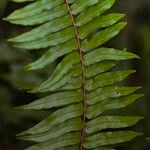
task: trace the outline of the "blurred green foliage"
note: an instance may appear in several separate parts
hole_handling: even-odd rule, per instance
[[[0,16],[2,16],[5,9],[7,5],[8,1],[9,0],[1,0],[0,3]]]
[[[24,111],[26,112],[15,111],[13,108],[18,105],[25,104],[39,97],[39,95],[31,94],[19,89],[21,87],[25,89],[32,85],[44,80],[45,78],[53,68],[54,64],[49,67],[45,69],[43,73],[38,72],[38,71],[30,73],[24,73],[23,66],[36,59],[34,52],[29,52],[22,50],[17,50],[12,48],[6,41],[6,38],[22,32],[27,29],[19,26],[13,26],[1,20],[0,23],[0,100],[1,104],[0,109],[0,114],[1,118],[0,125],[0,150],[21,150],[29,144],[16,139],[15,135],[21,131],[26,129],[31,126],[36,122],[44,118],[47,113],[42,111],[35,112],[33,111]],[[141,57],[141,60],[128,63],[125,67],[128,66],[133,68],[137,70],[137,73],[127,80],[128,83],[135,85],[142,85],[145,96],[142,100],[138,101],[135,106],[131,106],[127,109],[133,114],[144,115],[145,119],[139,123],[135,129],[143,131],[145,134],[144,136],[131,142],[127,145],[122,143],[118,148],[119,150],[123,150],[127,149],[132,150],[146,150],[150,149],[150,145],[146,142],[145,138],[150,136],[150,100],[149,102],[150,94],[149,90],[150,88],[150,41],[149,43],[150,35],[150,0],[144,0],[141,1],[137,0],[125,0],[127,1],[118,0],[116,6],[113,10],[126,13],[126,18],[128,25],[121,35],[112,40],[110,43],[113,47],[122,48],[126,47],[136,53]],[[0,16],[3,17],[7,16],[13,10],[21,6],[20,5],[9,2],[7,6],[8,0],[0,0]],[[126,113],[127,110],[123,110],[125,111],[121,113]]]

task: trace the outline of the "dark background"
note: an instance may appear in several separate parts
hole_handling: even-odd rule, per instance
[[[13,108],[16,106],[31,102],[39,97],[39,95],[28,94],[25,90],[18,89],[18,87],[24,87],[27,85],[31,85],[37,82],[42,81],[46,78],[56,64],[53,64],[41,72],[36,71],[31,73],[25,73],[23,70],[23,66],[28,63],[37,58],[40,53],[30,52],[23,50],[17,49],[13,49],[6,41],[7,38],[20,33],[30,28],[25,28],[18,26],[11,25],[1,20],[0,23],[0,150],[21,150],[32,143],[17,140],[15,136],[18,133],[28,128],[48,115],[48,113],[43,111],[15,111]],[[128,143],[122,144],[116,147],[120,150],[149,150],[150,146],[145,139],[146,137],[150,136],[150,73],[150,0],[118,0],[116,4],[113,8],[115,12],[121,12],[126,14],[125,19],[128,23],[127,27],[121,32],[121,34],[109,42],[109,46],[110,45],[119,49],[127,48],[127,50],[138,54],[142,60],[130,61],[126,63],[121,67],[125,67],[136,69],[137,71],[134,75],[130,76],[126,82],[131,85],[142,85],[143,88],[141,92],[145,93],[145,97],[138,101],[133,105],[130,106],[126,109],[121,111],[128,114],[135,115],[142,115],[146,118],[140,122],[133,128],[137,131],[144,132],[144,136],[142,136]],[[25,4],[17,4],[9,2],[7,6],[7,0],[0,0],[0,12],[1,18],[6,16],[14,10],[24,5]]]

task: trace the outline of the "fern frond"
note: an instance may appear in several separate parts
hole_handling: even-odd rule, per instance
[[[67,150],[87,149],[100,150],[113,150],[113,144],[126,142],[142,134],[137,132],[125,130],[125,128],[135,125],[143,117],[137,116],[117,116],[102,114],[111,110],[126,107],[144,95],[142,94],[135,94],[133,93],[142,87],[128,87],[117,85],[115,85],[136,71],[130,70],[112,71],[112,68],[116,66],[123,61],[138,58],[138,56],[132,53],[112,48],[108,48],[102,45],[119,34],[118,33],[123,29],[127,22],[119,22],[124,16],[124,14],[117,13],[103,14],[114,5],[115,0],[39,0],[35,1],[21,9],[17,10],[5,19],[12,23],[26,26],[27,25],[34,26],[32,30],[29,31],[8,40],[10,42],[12,42],[13,46],[30,50],[47,49],[39,59],[25,66],[25,70],[31,71],[32,70],[42,69],[59,58],[63,58],[62,59],[55,69],[51,76],[39,86],[34,87],[30,92],[50,92],[49,95],[26,105],[17,107],[17,109],[24,109],[22,110],[32,109],[36,110],[41,109],[55,109],[55,111],[42,121],[33,127],[17,135],[20,139],[38,142],[25,150],[52,150],[56,149]],[[13,0],[17,2],[26,2],[29,0]],[[114,131],[113,129],[117,129],[119,131]]]

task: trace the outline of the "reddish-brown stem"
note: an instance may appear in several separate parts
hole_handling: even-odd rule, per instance
[[[78,45],[78,49],[80,57],[81,71],[82,73],[83,85],[82,85],[84,97],[83,102],[83,109],[84,107],[83,114],[83,123],[84,123],[83,127],[81,131],[81,140],[79,150],[83,150],[84,148],[83,146],[85,134],[85,129],[86,117],[85,113],[86,109],[87,93],[86,86],[86,78],[84,66],[83,59],[83,55],[82,51],[81,42],[79,37],[79,33],[76,25],[75,20],[73,15],[69,4],[67,0],[65,0],[65,1],[68,11],[69,14],[72,22],[72,26],[73,25],[76,36],[77,43]]]

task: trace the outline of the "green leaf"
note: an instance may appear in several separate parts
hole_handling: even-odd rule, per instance
[[[24,8],[14,11],[11,15],[6,18],[12,20],[14,19],[18,19],[30,17],[35,15],[40,14],[45,10],[48,10],[46,11],[50,10],[55,7],[61,4],[62,2],[63,4],[63,0],[56,0],[54,1],[50,0],[44,1],[46,0],[40,0],[42,1],[37,1],[24,7]]]
[[[42,90],[42,91],[49,88],[59,81],[60,83],[61,78],[72,68],[74,64],[78,63],[80,61],[79,58],[79,54],[76,52],[72,52],[74,53],[71,53],[64,58],[62,62],[58,65],[54,72],[49,79],[42,84],[38,87],[34,89],[33,90],[33,91],[37,91],[38,92]],[[69,74],[69,78],[71,75],[72,74]]]
[[[65,6],[66,5],[62,5],[58,6],[54,8],[49,10],[50,7],[49,7],[47,11],[43,11],[45,10],[45,8],[43,8],[40,10],[39,9],[35,9],[35,12],[37,11],[41,11],[43,12],[40,12],[35,15],[33,15],[34,11],[33,12],[31,6],[28,11],[24,10],[26,11],[19,10],[16,12],[17,14],[18,15],[14,14],[13,14],[4,19],[5,20],[6,20],[12,23],[22,25],[36,25],[41,24],[48,21],[64,16],[66,13],[67,15],[67,10]],[[50,5],[47,5],[45,4],[46,8],[47,7]],[[39,1],[37,2],[41,2],[43,1]],[[40,4],[41,6],[41,3]],[[33,13],[30,13],[31,12]]]
[[[103,112],[115,109],[118,109],[123,108],[131,104],[144,95],[142,94],[135,94],[131,95],[123,97],[116,98],[104,100],[105,101],[99,102],[97,103],[92,106],[89,107],[86,114],[87,118],[90,119],[95,118],[103,113]]]
[[[83,108],[82,104],[73,104],[75,105],[71,105],[63,108],[56,111],[45,119],[33,127],[29,129],[28,130],[21,133],[20,135],[33,134],[37,134],[45,132],[49,130],[55,126],[61,123],[62,123],[67,120],[81,116],[83,113]]]
[[[30,42],[20,43],[14,44],[14,47],[29,49],[33,49],[46,48],[50,46],[55,46],[57,45],[68,41],[75,37],[75,33],[72,31],[74,31],[73,28],[70,27],[66,29],[59,32],[54,33],[50,34],[47,36],[44,37],[46,38],[41,38]]]
[[[63,76],[61,80],[55,83],[51,86],[46,86],[43,88],[44,87],[40,88],[42,87],[36,87],[32,90],[30,91],[31,93],[40,92],[50,92],[59,91],[59,89],[66,85],[70,80],[71,82],[72,76],[72,72],[69,72]],[[72,90],[71,88],[70,90]]]
[[[79,15],[76,20],[76,25],[78,26],[82,26],[84,25],[96,17],[100,15],[113,6],[113,5],[115,1],[116,0],[101,0],[99,3],[86,9],[80,14]]]
[[[14,38],[8,40],[8,41],[13,42],[28,42],[39,39],[40,38],[42,38],[52,33],[57,32],[65,28],[70,26],[71,24],[69,16],[65,16],[61,18],[60,18],[50,21],[47,23],[41,25],[33,29],[18,36]]]
[[[123,23],[118,23],[101,31],[93,35],[90,40],[86,39],[80,44],[82,44],[83,52],[85,52],[89,51],[89,50],[97,47],[103,44],[109,40],[114,37],[119,33],[121,29],[123,29],[126,24],[125,22],[121,22]]]
[[[86,129],[85,130],[87,134],[95,133],[95,132],[105,129],[121,128],[125,128],[131,126],[132,126],[138,122],[140,120],[144,118],[142,117],[137,117],[121,116],[101,116],[97,118],[88,122],[86,126]]]
[[[11,0],[18,3],[27,2],[34,1],[36,0]]]
[[[124,71],[118,71],[112,72],[108,72],[98,75],[95,77],[91,79],[87,80],[86,85],[86,89],[89,91],[97,89],[97,88],[107,86],[117,82],[121,81],[126,78],[126,77],[132,73],[136,72],[132,70],[126,70]]]
[[[32,70],[41,69],[45,67],[47,65],[53,62],[58,58],[67,54],[78,49],[77,48],[76,42],[74,39],[66,43],[61,44],[55,47],[53,47],[40,57],[39,59],[32,63],[26,66],[25,65],[25,70],[29,70],[28,71]]]
[[[100,148],[92,149],[95,150],[116,150],[112,148],[102,147]]]
[[[74,118],[76,119],[71,119],[66,121],[63,123],[59,125],[55,126],[51,129],[46,132],[40,134],[28,135],[20,136],[19,139],[32,141],[39,142],[45,142],[55,138],[61,137],[60,136],[70,132],[76,131],[80,131],[82,128],[82,119],[80,118]]]
[[[75,0],[68,0],[69,5],[70,4],[72,4],[77,1]]]
[[[107,86],[109,87],[100,88],[95,91],[90,93],[88,96],[87,104],[90,105],[92,105],[96,103],[104,100],[110,98],[115,98],[128,95],[131,94],[141,88],[142,87],[129,87],[121,86],[123,87],[119,86]]]
[[[128,59],[139,58],[138,56],[132,53],[127,52],[118,50],[111,48],[101,48],[97,49],[89,53],[84,56],[84,64],[86,65],[90,65],[95,63],[98,62],[106,60],[124,60]]]
[[[59,150],[77,150],[78,149],[78,145],[74,145],[76,146],[67,146],[62,148],[56,149]]]
[[[40,109],[48,109],[52,108],[57,107],[68,105],[73,103],[77,103],[82,101],[83,99],[83,95],[81,90],[77,91],[72,91],[56,93],[50,95],[42,98],[31,103],[30,104],[17,107],[16,109],[35,109],[33,110]]]
[[[79,144],[80,142],[80,132],[75,132],[73,133],[68,133],[59,137],[60,138],[53,139],[49,141],[44,143],[40,143],[36,145],[34,145],[30,147],[25,149],[26,150],[39,150],[43,149],[41,150],[57,149],[67,146]]]
[[[74,15],[75,15],[81,12],[87,8],[88,7],[98,3],[100,0],[94,0],[90,1],[92,0],[87,0],[86,3],[84,1],[80,0],[79,0],[71,6],[72,12]]]
[[[80,77],[76,78],[71,78],[71,79],[67,84],[60,88],[60,90],[75,90],[81,88],[83,83],[83,79]]]
[[[97,29],[107,27],[114,24],[122,18],[124,17],[124,14],[114,13],[110,14],[97,17],[85,25],[80,27],[79,27],[78,31],[79,29],[79,34],[81,39],[83,39],[88,36],[91,32],[96,30]]]
[[[105,72],[109,70],[113,67],[117,65],[118,63],[118,61],[103,61],[101,62],[95,63],[91,65],[87,66],[86,67],[86,71],[85,69],[86,73],[86,77],[89,78],[101,73]]]
[[[87,137],[85,140],[86,140],[84,146],[84,147],[88,149],[95,148],[102,146],[113,144],[120,143],[132,140],[133,139],[138,136],[142,135],[143,134],[131,131],[118,131],[116,132],[111,132],[99,133],[92,136]]]

